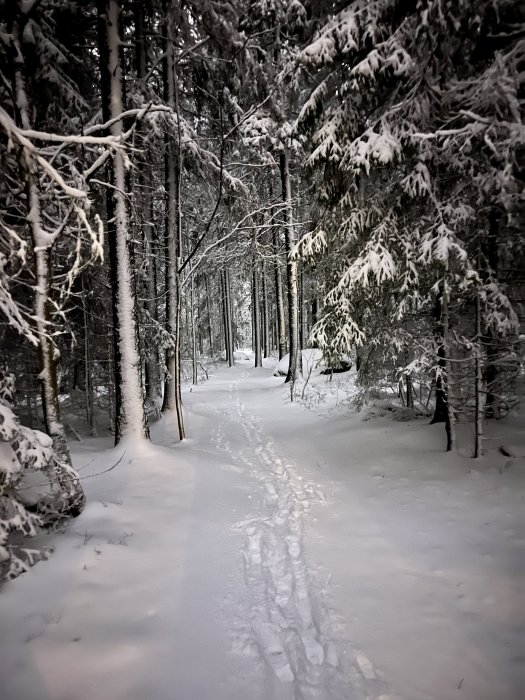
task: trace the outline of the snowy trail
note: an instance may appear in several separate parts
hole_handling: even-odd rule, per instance
[[[234,462],[243,464],[249,473],[262,483],[264,492],[260,511],[233,525],[244,537],[244,569],[249,625],[234,631],[236,650],[249,655],[259,654],[266,665],[270,678],[267,686],[272,688],[272,700],[366,700],[373,697],[387,700],[386,686],[368,658],[361,652],[342,658],[328,630],[330,613],[325,604],[323,587],[308,565],[305,550],[303,521],[312,504],[326,502],[326,496],[319,487],[299,476],[293,464],[277,455],[270,439],[263,431],[255,415],[247,410],[242,399],[243,384],[248,377],[244,373],[240,380],[232,382],[229,389],[229,400],[233,407],[228,410],[229,419],[242,427],[246,440],[246,449],[236,449],[225,439],[223,430],[216,431],[216,445],[230,455]]]
[[[173,417],[168,416],[152,426],[153,445],[122,445],[112,450],[110,439],[100,438],[73,445],[89,499],[85,511],[62,532],[44,540],[56,548],[51,558],[2,588],[0,595],[0,700],[352,700],[522,700],[525,680],[523,658],[523,509],[525,474],[471,471],[471,462],[445,456],[434,426],[405,424],[402,431],[388,421],[364,423],[359,416],[324,419],[291,402],[281,379],[247,361],[219,372],[184,396],[189,438],[179,444]]]

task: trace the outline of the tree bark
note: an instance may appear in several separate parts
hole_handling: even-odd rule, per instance
[[[278,233],[274,230],[274,247],[275,261],[274,265],[275,285],[276,309],[277,341],[279,360],[283,358],[286,353],[286,333],[283,290],[279,256]]]
[[[476,336],[474,349],[475,355],[475,433],[474,458],[478,458],[482,456],[483,452],[482,446],[483,438],[483,423],[485,406],[484,406],[483,375],[482,350],[481,321],[481,304],[479,295],[476,291],[475,310]]]
[[[255,363],[255,367],[262,367],[261,346],[261,325],[260,302],[259,277],[254,263],[254,265],[252,272],[252,286],[253,314],[252,314],[254,326],[253,336],[254,338]]]
[[[231,298],[231,291],[229,270],[225,268],[223,277],[224,281],[224,292],[225,314],[225,330],[226,344],[227,360],[230,367],[234,366],[234,350],[233,327],[233,318]]]
[[[113,427],[115,439],[115,445],[118,441],[118,428],[121,418],[121,361],[117,330],[118,326],[118,315],[117,311],[118,299],[118,292],[116,284],[111,284],[111,306],[112,324],[111,341],[112,357],[108,371],[110,387],[110,422]],[[110,81],[109,66],[109,55],[106,28],[106,12],[107,0],[97,0],[97,22],[101,92],[102,116],[104,122],[110,121],[111,113]],[[117,280],[117,269],[116,265],[117,257],[116,247],[117,241],[115,227],[114,202],[113,193],[110,189],[106,188],[105,202],[107,227],[108,255],[111,280]],[[111,164],[106,167],[106,175],[109,182],[113,179]]]
[[[287,259],[287,275],[288,311],[289,321],[289,354],[290,358],[288,371],[285,382],[294,382],[301,371],[299,359],[300,353],[298,331],[298,277],[297,262],[291,258],[291,252],[295,242],[291,194],[291,187],[287,152],[283,151],[279,156],[282,191],[282,198],[285,205],[286,214],[285,237],[285,247]]]
[[[445,425],[447,438],[447,451],[455,451],[456,445],[455,416],[453,406],[453,382],[451,368],[451,363],[449,358],[451,350],[449,340],[450,323],[448,301],[448,294],[446,277],[443,282],[443,286],[441,310],[441,314],[443,333],[444,366],[446,379],[446,407],[447,409]]]
[[[117,443],[122,437],[149,438],[149,433],[144,408],[141,374],[141,360],[138,350],[137,308],[134,282],[130,256],[129,226],[130,222],[126,196],[126,172],[123,154],[115,150],[113,159],[115,231],[116,243],[115,249],[116,257],[112,269],[116,271],[116,278],[112,279],[112,284],[117,288],[117,330],[121,376],[121,412],[117,422]],[[112,136],[119,138],[123,132],[122,120],[118,119],[123,111],[123,90],[120,54],[120,40],[119,26],[120,6],[118,0],[109,0],[106,7],[106,30],[109,64],[109,84],[110,116],[115,120],[110,128]]]
[[[263,259],[262,272],[262,310],[263,332],[263,354],[264,358],[268,358],[270,354],[270,339],[269,318],[268,295],[266,271],[266,265]]]
[[[198,382],[197,367],[197,348],[196,333],[195,310],[195,301],[194,278],[190,263],[189,271],[190,279],[190,313],[191,335],[192,371],[192,384],[196,386]]]
[[[182,174],[182,151],[180,117],[178,99],[177,78],[175,74],[175,63],[173,51],[175,40],[173,26],[176,21],[173,11],[172,3],[168,3],[165,13],[166,48],[165,75],[168,105],[176,112],[177,120],[178,143],[175,150],[172,138],[167,133],[166,182],[167,199],[166,242],[166,330],[173,338],[173,346],[167,350],[166,362],[168,374],[165,384],[164,409],[176,411],[180,440],[184,439],[185,433],[181,394],[180,331],[180,315],[181,307],[180,282],[178,272],[178,259],[181,251],[182,223],[181,196]]]

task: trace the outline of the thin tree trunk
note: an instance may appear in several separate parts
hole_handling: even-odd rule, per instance
[[[212,331],[211,310],[211,300],[209,288],[209,284],[208,275],[206,274],[204,278],[205,280],[206,306],[207,304],[207,327],[209,339],[209,351],[210,357],[213,356],[213,335]]]
[[[83,314],[84,336],[84,356],[85,378],[84,384],[85,396],[86,420],[90,436],[95,435],[93,389],[93,381],[91,365],[91,353],[88,317],[86,306],[86,291],[84,287],[84,280],[82,277],[82,304]]]
[[[263,311],[262,315],[263,325],[263,354],[264,358],[268,358],[270,354],[270,337],[269,318],[268,295],[266,271],[266,265],[263,259],[262,272],[262,301]]]
[[[437,343],[437,366],[435,384],[435,395],[436,397],[434,413],[430,424],[447,422],[447,402],[444,375],[446,371],[445,348],[443,340],[443,312],[442,308],[443,302],[443,291],[441,289],[437,298],[434,311],[436,323],[436,327],[434,333]]]
[[[255,367],[262,367],[261,348],[261,324],[259,282],[259,277],[254,264],[252,273],[253,305],[253,316],[254,330],[253,334],[254,338],[255,362]]]
[[[195,301],[194,278],[190,265],[189,271],[190,279],[190,313],[191,335],[191,341],[192,345],[191,349],[192,359],[192,381],[193,385],[197,385],[198,381],[197,370],[197,354],[196,335],[195,312]]]
[[[226,286],[225,271],[222,271],[220,275],[221,291],[222,302],[223,320],[224,343],[225,351],[225,358],[227,362],[229,362],[230,356],[230,336],[228,328],[228,314],[227,307]]]
[[[304,271],[301,269],[299,277],[300,282],[299,285],[299,317],[300,331],[299,335],[300,341],[300,347],[302,348],[306,346],[306,313],[305,296],[304,289],[305,285],[304,276]]]
[[[225,332],[227,337],[227,359],[230,367],[234,366],[234,350],[233,327],[233,316],[231,298],[231,291],[229,270],[227,268],[224,272],[224,290],[226,314],[226,328]]]
[[[443,335],[444,358],[446,377],[446,402],[447,410],[445,428],[446,426],[447,444],[447,451],[455,451],[456,445],[455,416],[453,406],[453,382],[451,368],[451,364],[449,359],[451,350],[449,340],[449,319],[448,296],[446,277],[443,283],[443,288],[441,312]]]
[[[282,285],[282,281],[279,258],[278,235],[274,230],[274,244],[275,262],[274,266],[275,284],[276,310],[277,340],[279,359],[280,361],[286,353],[286,331],[284,305],[284,297]]]
[[[295,242],[293,223],[290,175],[287,154],[285,150],[279,155],[282,190],[282,197],[286,210],[285,241],[285,247],[287,259],[287,282],[289,325],[289,352],[290,358],[288,371],[285,382],[295,382],[297,375],[301,373],[299,358],[300,353],[298,331],[298,275],[297,262],[291,258],[291,252]]]
[[[184,439],[185,435],[181,396],[180,327],[181,297],[178,270],[178,258],[181,252],[182,223],[181,198],[182,172],[182,149],[180,116],[178,100],[177,78],[175,74],[175,62],[173,53],[174,43],[173,25],[175,21],[170,3],[166,11],[166,44],[165,77],[167,89],[167,103],[175,110],[177,117],[178,144],[176,150],[169,134],[167,136],[167,188],[166,255],[167,314],[166,325],[168,333],[172,335],[173,345],[168,351],[166,360],[168,375],[165,386],[165,395],[164,408],[176,411],[180,440]]]
[[[481,325],[481,306],[479,293],[476,293],[475,312],[476,331],[475,348],[475,432],[474,458],[482,457],[483,450],[482,448],[483,434],[484,402],[483,379],[482,348]]]

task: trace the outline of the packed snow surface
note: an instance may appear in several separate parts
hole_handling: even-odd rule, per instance
[[[325,368],[323,361],[323,354],[321,350],[312,348],[306,348],[301,351],[302,371],[303,375],[308,376],[309,373],[321,368]],[[289,352],[283,356],[283,357],[277,364],[274,370],[274,376],[286,376],[288,372],[290,360]]]
[[[236,367],[219,371],[209,382],[184,395],[190,439],[177,445],[175,420],[168,416],[152,427],[154,445],[141,447],[129,442],[111,450],[107,439],[93,439],[76,446],[75,458],[89,498],[85,512],[62,532],[44,540],[56,546],[52,557],[3,587],[0,596],[0,670],[1,700],[397,700],[519,700],[524,697],[524,464],[501,455],[478,461],[442,452],[443,428],[416,421],[398,424],[385,417],[363,422],[361,415],[319,415],[289,401],[288,391],[270,369],[252,369],[250,359],[240,359]]]

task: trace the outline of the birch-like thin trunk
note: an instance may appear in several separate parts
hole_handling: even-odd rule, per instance
[[[306,343],[306,330],[305,307],[304,280],[304,273],[302,268],[298,276],[299,276],[299,300],[298,304],[299,310],[298,314],[299,318],[299,344],[301,348],[305,347]]]
[[[253,333],[255,357],[255,367],[262,367],[261,348],[261,325],[259,281],[259,277],[255,265],[252,272],[252,280],[253,318],[254,328]]]
[[[229,361],[230,353],[230,345],[229,347],[230,338],[228,328],[228,315],[227,311],[226,290],[225,273],[223,270],[220,275],[221,293],[222,300],[223,322],[223,333],[225,353],[225,357],[226,361]]]
[[[476,334],[474,350],[475,354],[475,434],[474,457],[478,458],[482,456],[483,452],[482,444],[483,440],[483,423],[485,407],[483,380],[482,346],[481,323],[481,305],[479,293],[476,293],[475,310],[475,316]]]
[[[82,305],[83,315],[84,337],[84,355],[85,381],[85,397],[86,421],[90,436],[95,435],[94,411],[93,388],[93,381],[91,363],[91,351],[88,315],[86,305],[86,291],[84,285],[84,280],[82,277]]]
[[[453,406],[453,382],[451,368],[450,355],[451,349],[449,340],[450,330],[449,325],[450,321],[449,317],[448,294],[446,278],[443,283],[443,288],[441,312],[443,335],[444,364],[446,376],[446,405],[447,411],[445,424],[447,439],[447,451],[455,451],[456,445],[455,416]]]
[[[209,350],[210,358],[213,354],[213,335],[212,331],[211,308],[211,300],[209,288],[209,283],[208,276],[207,273],[204,277],[205,283],[206,302],[207,310],[207,326],[209,341]]]
[[[191,345],[192,361],[192,384],[196,386],[198,382],[197,363],[197,350],[196,333],[195,310],[195,300],[194,277],[190,266],[189,272],[190,278],[190,309],[189,307],[190,315],[191,339],[192,347]]]
[[[234,366],[234,350],[233,327],[233,314],[231,298],[231,286],[229,270],[227,268],[224,272],[224,294],[226,315],[225,318],[225,329],[227,352],[227,359],[230,367]]]
[[[277,341],[279,360],[283,358],[286,353],[286,330],[284,304],[284,298],[281,272],[279,256],[278,235],[274,230],[274,247],[275,261],[274,265],[275,285],[276,309]]]
[[[299,344],[298,311],[298,273],[297,262],[291,258],[291,252],[295,242],[291,192],[291,186],[287,153],[285,150],[279,156],[282,191],[282,198],[285,205],[286,220],[285,231],[285,247],[287,259],[287,275],[288,311],[289,321],[289,354],[290,358],[288,371],[285,382],[295,382],[301,371],[299,360],[300,353]]]
[[[263,335],[263,354],[264,358],[268,358],[270,354],[270,334],[269,317],[268,294],[268,289],[266,271],[266,264],[263,259],[262,272],[262,307]]]
[[[130,223],[126,195],[126,172],[124,158],[120,151],[114,151],[113,159],[116,250],[116,279],[112,281],[117,287],[117,313],[118,325],[117,329],[121,368],[121,389],[122,411],[117,424],[117,440],[124,437],[149,438],[149,433],[144,408],[141,374],[141,360],[138,349],[137,309],[133,271],[131,267],[129,231]],[[111,117],[115,120],[111,127],[111,134],[118,139],[123,134],[123,125],[120,116],[123,111],[123,91],[120,55],[120,43],[119,24],[120,8],[118,0],[109,0],[106,9],[106,27],[109,64]]]

